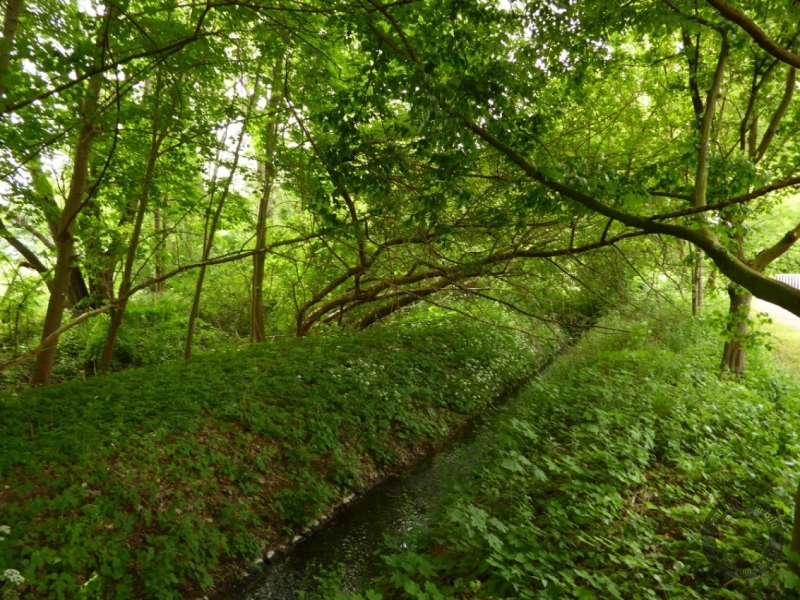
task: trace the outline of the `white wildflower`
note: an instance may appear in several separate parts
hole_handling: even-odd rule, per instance
[[[14,569],[6,569],[3,573],[2,578],[8,581],[14,585],[18,586],[24,583],[25,579],[20,573],[20,572]]]
[[[6,525],[2,525],[1,527],[0,525],[0,534],[7,535],[11,534],[11,529],[10,527]]]

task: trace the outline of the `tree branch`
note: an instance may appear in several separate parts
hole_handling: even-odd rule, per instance
[[[748,290],[758,297],[788,310],[800,317],[800,291],[786,284],[764,276],[734,256],[718,242],[709,231],[700,231],[680,226],[661,223],[627,213],[606,205],[579,191],[549,178],[509,146],[496,138],[461,113],[451,108],[449,112],[464,123],[483,140],[505,155],[533,180],[597,213],[616,220],[628,226],[653,234],[658,233],[685,240],[694,244],[705,251],[724,275]]]
[[[693,198],[693,205],[697,207],[706,204],[709,162],[711,145],[710,140],[712,125],[716,110],[716,105],[724,75],[725,67],[729,51],[729,45],[727,35],[723,30],[722,35],[722,43],[712,84],[707,94],[705,110],[700,127],[700,132],[698,158]]]
[[[724,0],[706,0],[710,5],[715,8],[720,15],[725,19],[737,25],[749,35],[761,48],[774,57],[795,68],[800,68],[800,55],[782,47],[768,36],[756,23],[745,14],[729,4]]]
[[[796,176],[772,183],[768,185],[743,195],[732,198],[718,203],[695,207],[673,212],[647,217],[648,220],[657,221],[675,218],[725,208],[737,204],[745,203],[752,200],[766,195],[774,191],[800,185],[800,176]]]
[[[38,256],[34,253],[21,241],[9,231],[4,222],[0,218],[0,236],[4,239],[24,257],[31,268],[42,274],[47,273],[50,269],[42,263]]]
[[[791,102],[796,84],[796,69],[790,66],[787,76],[786,85],[782,99],[774,114],[758,148],[755,159],[755,163],[761,160],[769,147],[780,124]]]
[[[790,249],[800,237],[800,222],[796,227],[788,232],[775,244],[759,253],[752,262],[753,268],[760,272],[764,271],[766,267]]]

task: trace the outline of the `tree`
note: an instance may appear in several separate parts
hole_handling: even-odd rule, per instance
[[[391,50],[396,64],[405,70],[404,86],[418,93],[407,95],[420,116],[433,111],[451,138],[470,131],[476,142],[503,155],[532,182],[571,202],[576,215],[587,210],[631,229],[687,240],[701,249],[728,278],[762,298],[800,315],[800,292],[765,276],[740,260],[725,241],[725,234],[705,213],[747,203],[800,183],[793,165],[781,161],[781,176],[756,187],[752,178],[745,187],[730,193],[742,180],[725,175],[725,142],[735,132],[725,126],[735,121],[725,107],[734,100],[736,89],[722,90],[732,51],[738,69],[745,42],[725,25],[667,2],[662,10],[636,5],[623,9],[582,3],[550,13],[550,21],[537,12],[535,35],[529,34],[534,10],[544,13],[548,9],[535,3],[507,10],[500,8],[479,13],[460,12],[446,37],[432,35],[449,10],[439,6],[415,22],[405,21],[409,11],[376,7],[380,21],[370,12],[363,17],[364,36]],[[707,46],[714,48],[715,60],[699,75],[708,86],[702,121],[696,130],[685,117],[683,131],[652,117],[638,120],[657,139],[677,140],[695,146],[695,152],[672,152],[633,169],[597,154],[619,152],[625,136],[609,136],[611,140],[577,157],[541,140],[548,132],[547,126],[531,130],[536,123],[558,123],[565,111],[557,105],[579,108],[586,102],[597,102],[598,79],[621,78],[621,61],[594,51],[594,47],[613,48],[618,54],[632,36],[648,35],[657,52],[627,53],[634,63],[639,82],[622,101],[628,105],[642,93],[639,84],[662,67],[663,59],[650,66],[650,57],[681,41],[683,30],[702,31]],[[652,185],[683,172],[681,189],[661,193]],[[670,103],[670,74],[649,101]],[[467,51],[461,41],[467,35],[482,41]],[[495,61],[496,78],[484,76],[487,60]],[[457,62],[470,64],[466,77],[456,77]],[[683,199],[683,209],[661,202],[662,197]],[[559,29],[564,22],[570,22],[577,32],[564,35]],[[633,110],[617,102],[619,114],[628,114]],[[792,140],[785,138],[779,144],[785,153]],[[614,23],[614,31],[605,30],[599,23]],[[671,223],[682,217],[685,224]]]
[[[275,160],[281,116],[283,89],[283,58],[279,57],[274,63],[270,84],[269,99],[267,103],[267,120],[263,128],[262,150],[257,157],[262,181],[262,192],[258,203],[255,248],[259,253],[253,255],[253,273],[251,289],[250,328],[250,342],[261,342],[266,340],[263,292],[266,253],[262,252],[266,247],[267,225],[273,211],[273,190],[276,173]]]
[[[64,307],[74,260],[74,231],[76,218],[82,207],[88,187],[89,163],[98,123],[98,107],[102,86],[101,76],[97,74],[89,78],[81,107],[81,123],[76,142],[72,162],[72,174],[69,191],[62,210],[55,237],[56,253],[56,263],[50,289],[50,295],[42,335],[43,344],[61,325]],[[43,385],[48,383],[55,359],[58,340],[53,340],[38,356],[31,379],[31,385]],[[107,35],[109,22],[114,11],[107,10],[98,34],[97,49],[97,59],[98,65],[102,60],[102,53],[108,41]]]
[[[134,264],[145,218],[148,208],[148,202],[155,175],[156,165],[162,145],[169,131],[170,118],[175,106],[176,96],[173,95],[172,106],[162,107],[164,92],[163,74],[158,71],[152,91],[152,101],[153,105],[150,148],[147,155],[140,195],[135,206],[131,208],[131,212],[135,213],[133,229],[130,238],[118,294],[121,299],[113,313],[101,361],[101,373],[107,373],[111,365],[117,334],[122,323],[127,303],[127,297],[131,290]]]

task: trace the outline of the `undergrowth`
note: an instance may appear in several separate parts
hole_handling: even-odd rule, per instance
[[[241,350],[76,382],[25,391],[0,397],[0,524],[11,529],[0,543],[0,568],[17,570],[25,581],[16,591],[33,598],[178,598],[208,590],[221,578],[230,577],[282,536],[293,534],[352,491],[431,444],[480,410],[552,352],[551,348],[537,347],[525,336],[460,319],[432,322],[412,322],[317,338],[278,340]]]
[[[526,388],[516,413],[497,434],[497,441],[470,482],[455,489],[442,512],[406,551],[386,556],[387,573],[365,598],[414,598],[418,600],[534,598],[539,599],[647,599],[786,598],[797,582],[782,563],[754,578],[734,578],[716,573],[702,549],[702,524],[714,506],[729,495],[759,500],[780,515],[788,549],[800,451],[800,401],[797,384],[771,366],[765,352],[751,354],[750,370],[740,382],[719,377],[719,342],[715,331],[708,325],[673,314],[659,326],[655,322],[625,323],[631,334],[610,336],[595,331]],[[719,548],[749,562],[757,559],[766,533],[762,523],[734,522],[738,530],[724,529]],[[366,596],[328,592],[325,597],[362,599]]]

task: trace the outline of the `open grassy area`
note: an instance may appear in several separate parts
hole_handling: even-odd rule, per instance
[[[551,352],[520,335],[457,319],[373,328],[366,332],[261,344],[242,350],[0,397],[0,524],[12,528],[0,545],[0,569],[17,568],[27,581],[18,591],[31,598],[181,598],[211,589],[219,579],[234,575],[276,541],[300,530],[345,495],[425,451],[523,377]]]

